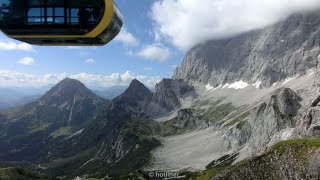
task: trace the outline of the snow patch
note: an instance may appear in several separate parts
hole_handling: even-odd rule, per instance
[[[209,84],[206,85],[206,90],[209,91],[215,88]]]
[[[222,87],[222,85],[219,85],[219,86],[213,89],[212,91],[214,91]]]
[[[260,81],[256,81],[253,85],[255,87],[258,89],[259,89],[261,84],[262,84],[262,81],[258,80]]]
[[[314,71],[309,74],[306,76],[308,77],[312,76],[315,72]]]
[[[209,91],[214,91],[220,88],[221,87],[223,86],[221,85],[220,85],[216,87],[214,87],[209,84],[206,85],[206,90]]]
[[[297,76],[293,77],[290,77],[286,79],[285,80],[282,84],[283,85],[284,85],[293,80],[297,78]]]
[[[221,88],[223,89],[228,88],[230,84],[228,83],[226,84]]]
[[[228,88],[231,89],[231,88],[234,89],[243,89],[247,87],[248,85],[249,87],[249,84],[241,80],[239,81],[238,81],[234,83],[229,85]]]

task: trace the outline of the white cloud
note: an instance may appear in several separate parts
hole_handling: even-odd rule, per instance
[[[154,61],[163,62],[167,62],[171,56],[171,53],[169,49],[160,45],[154,44],[153,45],[149,45],[144,48],[140,51],[135,54],[136,55],[143,58],[147,60]]]
[[[68,46],[65,48],[70,49],[82,49],[82,47],[80,46]]]
[[[159,33],[177,47],[185,50],[197,44],[210,39],[217,39],[231,36],[268,25],[276,22],[287,17],[291,14],[295,12],[315,9],[320,7],[319,0],[202,0],[201,2],[194,0],[158,0],[153,5],[151,12],[152,18],[155,23],[155,32]],[[158,34],[155,38],[159,38]]]
[[[17,62],[20,64],[25,65],[31,65],[35,63],[35,60],[33,58],[29,57],[25,57],[21,59]]]
[[[13,50],[27,51],[31,52],[35,50],[33,48],[30,44],[24,43],[18,43],[7,41],[0,41],[0,50],[5,51],[15,51]]]
[[[115,39],[115,41],[117,41],[121,42],[126,46],[134,46],[138,45],[138,41],[134,35],[127,31],[127,30],[124,26],[120,32]]]
[[[85,63],[90,64],[95,64],[97,62],[93,59],[91,58],[86,60],[85,59]]]
[[[137,77],[133,76],[135,75],[133,74],[129,71],[126,71],[124,74],[120,75],[121,79],[125,82],[127,82],[131,81]]]
[[[39,87],[49,85],[53,85],[57,83],[67,77],[79,80],[87,86],[92,89],[101,89],[114,86],[123,85],[121,86],[129,85],[133,79],[137,79],[149,87],[154,87],[155,84],[161,81],[161,77],[150,77],[142,75],[138,75],[129,71],[122,73],[115,73],[108,75],[102,75],[83,73],[69,75],[65,73],[57,73],[38,75],[6,70],[0,70],[0,87]]]

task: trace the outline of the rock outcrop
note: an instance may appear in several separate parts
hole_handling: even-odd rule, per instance
[[[305,106],[304,112],[303,112],[301,117],[298,122],[293,135],[294,135],[295,138],[308,137],[318,135],[320,135],[320,70],[320,63],[319,65],[320,60],[320,56],[319,54],[317,63],[318,61],[316,72],[316,76],[315,81],[313,85],[312,92],[310,99],[310,102],[306,108]]]
[[[320,95],[319,97],[312,101],[311,106],[305,110],[302,117],[298,123],[296,128],[295,129],[294,133],[294,137],[310,137],[318,135],[320,135]]]
[[[235,126],[228,131],[227,136],[230,140],[230,146],[234,149],[240,148],[245,145],[247,149],[253,153],[263,152],[262,151],[269,147],[271,141],[275,139],[281,139],[274,136],[282,136],[281,131],[287,128],[291,128],[295,126],[296,118],[298,112],[301,107],[300,102],[303,99],[292,90],[288,88],[282,88],[273,93],[268,103],[264,102],[254,109],[249,117],[247,121],[240,122]],[[276,143],[272,142],[271,144]]]
[[[178,116],[168,121],[164,122],[164,130],[167,131],[163,134],[168,135],[175,135],[189,131],[191,131],[208,128],[211,124],[210,121],[204,120],[194,115],[193,110],[191,109],[180,109],[178,112]]]
[[[185,128],[191,130],[198,129],[202,129],[206,128],[210,126],[210,122],[209,121],[205,121],[195,116],[194,115],[193,111],[190,109],[182,109],[178,111],[177,122],[176,126],[180,128]]]
[[[156,85],[155,93],[153,95],[152,99],[147,103],[146,110],[149,114],[149,115],[153,116],[165,114],[181,107],[181,101],[189,96],[193,97],[197,96],[194,94],[193,87],[186,83],[182,80],[164,79],[161,82]]]

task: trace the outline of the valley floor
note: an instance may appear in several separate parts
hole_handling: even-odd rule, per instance
[[[173,137],[165,137],[163,140],[163,145],[155,150],[153,154],[154,156],[154,161],[151,167],[147,168],[154,170],[173,170],[177,171],[181,170],[196,171],[205,169],[205,166],[213,160],[218,158],[228,151],[225,144],[224,146],[224,142],[222,134],[218,132],[212,127],[203,130],[191,132]]]

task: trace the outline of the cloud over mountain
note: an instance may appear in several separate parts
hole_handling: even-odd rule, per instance
[[[165,47],[164,47],[161,45],[155,44],[151,44],[153,45],[149,45],[143,48],[138,52],[137,51],[136,55],[144,59],[151,61],[155,61],[162,62],[160,63],[166,62],[170,59],[171,55],[169,48]]]
[[[151,13],[155,26],[155,34],[161,35],[163,39],[168,39],[172,44],[181,49],[186,50],[197,44],[210,39],[218,39],[227,37],[269,25],[285,18],[295,12],[315,9],[320,7],[319,0],[204,0],[200,1],[190,0],[158,0],[153,5]]]

